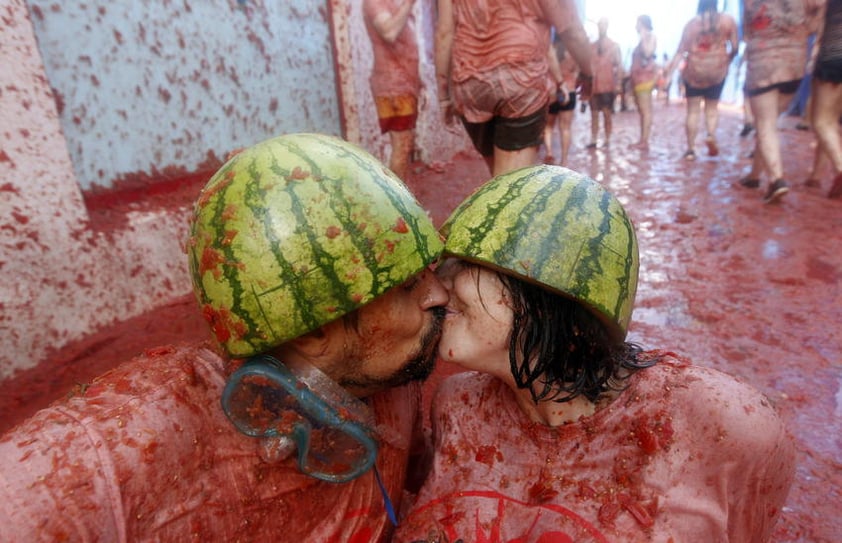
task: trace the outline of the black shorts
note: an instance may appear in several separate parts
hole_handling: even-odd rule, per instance
[[[795,94],[800,86],[801,79],[793,80],[779,83],[755,89],[745,89],[746,95],[750,97],[757,96],[773,90],[777,90],[782,94]]]
[[[590,100],[590,104],[592,111],[608,110],[613,113],[614,109],[614,105],[616,97],[616,93],[612,92],[604,93],[593,94]]]
[[[548,111],[546,107],[542,107],[536,113],[520,118],[514,118],[494,117],[487,122],[475,123],[468,122],[463,117],[462,122],[476,150],[484,157],[493,157],[494,147],[509,151],[515,151],[542,144],[543,138],[543,131],[546,124]]]
[[[721,96],[725,81],[724,80],[718,84],[711,86],[702,88],[694,87],[685,81],[682,82],[685,86],[685,95],[687,98],[694,97],[701,97],[707,100],[719,100]]]
[[[568,96],[567,102],[563,104],[558,100],[550,103],[548,110],[550,114],[556,114],[563,111],[570,111],[575,109],[576,103],[576,92],[570,92]]]
[[[834,61],[817,61],[813,74],[814,78],[824,81],[834,83],[842,83],[842,59],[837,59]]]

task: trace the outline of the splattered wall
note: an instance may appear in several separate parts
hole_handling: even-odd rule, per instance
[[[84,191],[95,185],[107,187],[127,177],[177,169],[193,171],[234,149],[286,131],[316,131],[340,135],[341,129],[327,3],[320,1],[157,0],[58,2],[51,0],[27,0],[30,14],[49,81],[55,94],[60,120],[78,182]]]

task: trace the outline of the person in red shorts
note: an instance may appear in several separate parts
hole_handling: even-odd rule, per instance
[[[315,134],[291,134],[261,142],[235,155],[211,179],[198,198],[186,249],[197,299],[217,342],[150,348],[30,418],[0,437],[0,541],[256,541],[388,541],[406,481],[407,465],[421,434],[419,382],[432,370],[447,293],[427,266],[437,258],[442,245],[434,226],[403,184],[370,154],[337,138]]]
[[[630,324],[638,276],[638,249],[633,225],[617,199],[594,180],[561,167],[542,165],[511,172],[488,181],[456,209],[443,226],[446,259],[436,270],[451,295],[439,350],[442,359],[468,370],[448,377],[433,396],[431,418],[435,451],[432,468],[415,501],[400,522],[395,542],[516,541],[598,543],[692,541],[767,542],[795,475],[795,444],[769,399],[753,387],[717,370],[695,365],[679,355],[661,350],[646,351],[625,339]]]
[[[381,133],[388,133],[391,147],[389,166],[402,180],[406,180],[414,148],[416,123],[418,112],[418,97],[421,85],[419,70],[419,54],[411,12],[416,0],[363,0],[363,18],[372,46],[374,61],[370,81],[371,90],[374,97]]]
[[[537,163],[538,153],[547,119],[547,108],[556,89],[548,75],[548,51],[552,26],[579,67],[583,99],[589,98],[591,69],[589,43],[573,0],[502,0],[491,5],[467,0],[439,0],[435,36],[435,62],[439,102],[448,125],[458,116],[477,151],[483,156],[491,173],[497,174]]]

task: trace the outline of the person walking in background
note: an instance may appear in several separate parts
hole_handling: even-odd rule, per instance
[[[669,105],[670,101],[670,91],[672,83],[673,74],[667,71],[669,64],[669,56],[665,53],[663,55],[663,61],[658,71],[657,88],[659,98],[663,100],[665,105]]]
[[[765,173],[768,177],[769,182],[763,198],[764,203],[776,202],[791,189],[784,176],[780,139],[777,123],[780,115],[785,110],[798,89],[803,76],[807,53],[804,45],[811,31],[817,24],[819,13],[819,0],[744,0],[743,7],[744,38],[746,45],[747,74],[745,84],[755,122],[757,134],[751,169],[739,182],[744,187],[753,189],[760,187],[760,176]]]
[[[686,90],[687,109],[685,126],[687,142],[687,149],[684,155],[685,160],[696,160],[695,143],[697,135],[702,101],[704,101],[704,113],[707,136],[705,140],[709,156],[718,156],[719,150],[716,140],[716,131],[718,123],[718,105],[730,64],[738,52],[737,23],[731,15],[717,12],[717,0],[699,0],[697,14],[685,25],[679,45],[674,56],[666,68],[667,77],[671,79],[673,70],[684,58],[686,62],[682,75]]]
[[[578,66],[554,30],[552,44],[549,50],[549,63],[551,75],[557,86],[556,99],[551,102],[548,108],[548,119],[544,132],[544,143],[546,152],[545,163],[555,163],[553,153],[553,136],[556,130],[559,134],[561,158],[558,164],[566,165],[572,140],[572,124],[575,112],[576,102],[576,86],[579,70]]]
[[[651,18],[647,15],[639,15],[636,24],[636,29],[640,38],[639,42],[632,54],[632,60],[630,70],[632,87],[640,120],[640,138],[636,146],[642,149],[648,149],[648,144],[651,133],[653,114],[653,103],[652,94],[656,84],[657,76],[656,52],[657,42],[653,29]]]
[[[744,83],[746,68],[745,43],[742,39],[741,34],[742,25],[738,26],[738,59],[736,63],[737,69],[737,73],[734,79],[735,89],[735,93],[740,93],[742,97],[742,115],[743,125],[738,135],[742,138],[747,138],[754,130],[754,118],[750,108],[750,102]]]
[[[416,0],[363,0],[363,13],[366,29],[371,41],[374,60],[370,81],[370,86],[375,101],[381,134],[389,134],[391,149],[388,165],[402,180],[406,180],[414,148],[419,95],[421,84],[419,72],[419,53],[411,13]]]
[[[467,0],[439,0],[435,36],[435,59],[438,96],[447,123],[458,116],[477,150],[485,160],[491,173],[496,174],[536,163],[547,117],[547,107],[555,89],[549,76],[548,51],[550,45],[550,28],[554,27],[564,45],[579,66],[583,99],[589,98],[591,73],[590,46],[573,0],[500,0],[492,5]]]
[[[591,116],[591,140],[587,147],[591,149],[597,148],[597,141],[601,115],[604,123],[604,144],[609,145],[612,133],[614,106],[618,92],[621,92],[621,87],[624,77],[621,51],[619,45],[607,36],[608,18],[601,18],[598,22],[598,37],[591,45],[593,82],[590,102]]]
[[[813,70],[811,110],[811,121],[820,146],[816,149],[814,172],[823,153],[829,160],[833,169],[834,177],[827,197],[834,199],[842,197],[842,143],[839,124],[842,117],[842,0],[827,0],[822,30],[818,40],[818,49]]]

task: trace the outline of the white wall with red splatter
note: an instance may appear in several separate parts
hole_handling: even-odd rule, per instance
[[[389,141],[380,134],[368,85],[371,54],[358,0],[298,0],[286,3],[266,0],[156,0],[64,2],[37,0],[0,0],[0,163],[0,380],[39,363],[51,352],[102,327],[146,312],[191,291],[183,248],[189,209],[129,212],[122,228],[104,233],[90,228],[83,192],[120,185],[121,181],[139,178],[149,183],[164,174],[196,172],[218,163],[229,151],[284,132],[313,131],[341,134],[385,159]],[[416,2],[417,32],[425,60],[421,67],[424,85],[418,131],[420,158],[444,161],[470,146],[461,131],[447,130],[438,116],[432,62],[433,2]]]
[[[186,267],[172,264],[183,259],[177,234],[183,227],[185,217],[175,213],[166,217],[135,217],[128,219],[137,223],[136,234],[129,229],[107,235],[87,229],[88,217],[57,110],[23,0],[1,0],[0,5],[0,66],[0,120],[0,269],[0,377],[10,376],[16,370],[37,364],[46,353],[124,315],[131,315],[162,303],[189,287],[184,278]]]
[[[328,19],[324,2],[301,2],[205,0],[112,2],[100,0],[58,3],[53,0],[27,0],[48,78],[54,92],[77,179],[84,190],[95,184],[108,186],[122,177],[176,168],[194,172],[206,161],[281,132],[314,131],[341,134]]]

